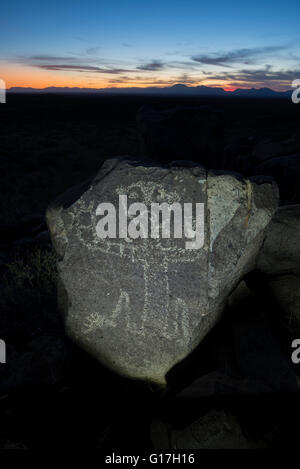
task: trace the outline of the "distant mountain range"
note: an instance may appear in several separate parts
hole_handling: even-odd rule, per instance
[[[8,90],[9,93],[36,93],[41,94],[48,93],[59,94],[57,93],[72,94],[84,94],[93,93],[107,95],[152,95],[175,96],[182,96],[225,97],[243,97],[264,98],[291,97],[292,90],[281,92],[275,91],[269,88],[263,88],[257,89],[253,88],[249,89],[237,89],[234,91],[227,91],[222,88],[202,86],[196,86],[190,87],[183,84],[176,84],[168,87],[153,87],[141,88],[137,87],[125,88],[104,88],[100,89],[94,88],[62,87],[49,87],[40,89],[21,87],[13,87]]]

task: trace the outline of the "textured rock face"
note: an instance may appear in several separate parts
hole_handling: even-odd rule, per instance
[[[165,380],[165,375],[171,367],[190,353],[218,320],[228,295],[244,274],[254,267],[255,259],[263,239],[264,231],[277,207],[278,197],[276,184],[238,179],[236,175],[207,173],[202,167],[193,164],[182,166],[176,162],[166,167],[120,158],[106,161],[92,183],[64,197],[48,209],[47,220],[58,257],[59,285],[59,306],[64,315],[67,332],[72,339],[104,364],[119,373],[134,378],[147,380],[163,384]],[[97,229],[100,216],[95,213],[100,203],[108,202],[119,208],[119,195],[127,195],[128,208],[132,203],[144,203],[149,210],[152,203],[204,204],[204,245],[198,249],[186,249],[187,238],[173,238],[173,217],[171,221],[171,238],[98,238]]]

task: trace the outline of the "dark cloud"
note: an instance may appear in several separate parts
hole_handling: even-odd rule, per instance
[[[153,62],[149,63],[138,66],[137,67],[138,70],[147,71],[154,71],[161,70],[165,65],[159,61],[151,61]]]
[[[109,69],[101,69],[101,73],[114,74],[120,74],[126,72],[131,72],[131,70],[125,69],[111,68],[107,68]],[[99,71],[100,73],[100,70]]]
[[[218,66],[230,67],[234,63],[242,63],[249,64],[255,63],[256,57],[276,52],[286,49],[289,45],[282,45],[280,46],[269,46],[257,48],[249,48],[234,50],[229,52],[223,53],[215,53],[208,55],[197,55],[192,57],[193,61],[198,63],[203,64]]]
[[[109,74],[118,74],[130,71],[125,69],[109,68],[102,68],[95,66],[86,65],[72,64],[32,64],[35,66],[44,69],[52,71],[70,71],[85,72],[89,72]]]
[[[70,51],[68,56],[59,56],[43,54],[32,56],[20,56],[16,58],[17,62],[36,67],[52,70],[65,70],[92,71],[106,73],[121,73],[128,70],[122,68],[122,69],[117,66],[113,66],[113,64],[97,57],[93,57],[93,50],[96,54],[96,47],[91,49],[87,49],[83,55],[73,54]],[[89,51],[91,57],[86,57]]]
[[[291,84],[294,79],[300,77],[300,68],[291,70],[284,70],[274,71],[270,65],[268,65],[263,69],[252,70],[250,69],[242,69],[235,72],[225,72],[214,74],[207,72],[203,72],[207,80],[220,81],[234,88],[239,87],[246,88],[253,87],[267,87],[279,90],[285,90],[291,87]]]
[[[101,49],[101,47],[97,46],[99,47],[93,47],[86,49],[86,54],[89,55],[94,55],[98,53]]]
[[[244,81],[250,83],[273,81],[275,80],[279,82],[292,82],[295,78],[300,77],[300,69],[288,70],[273,71],[269,65],[266,68],[258,70],[243,69],[236,72],[225,72],[216,74],[212,74],[208,73],[206,75],[211,79],[223,80],[227,80]]]
[[[191,77],[187,74],[183,74],[177,78],[178,83],[185,84],[200,84],[198,83],[202,80],[196,79],[192,77]]]
[[[122,68],[112,66],[112,64],[106,64],[99,58],[93,57],[101,47],[96,47],[87,49],[85,54],[81,56],[72,55],[61,57],[63,56],[47,55],[23,56],[18,58],[18,60],[31,66],[53,71],[67,71],[92,72],[110,74],[118,74],[130,72],[155,71],[161,70],[165,65],[159,61],[155,60],[150,63],[143,64],[132,69]],[[91,55],[87,59],[86,55]]]
[[[40,62],[48,61],[57,62],[64,61],[62,62],[69,61],[73,61],[75,57],[69,56],[60,57],[62,56],[46,55],[48,54],[45,55],[38,55],[27,57],[20,57],[20,59],[27,60],[42,61]]]
[[[137,87],[146,87],[167,86],[171,86],[175,84],[181,83],[190,84],[199,84],[199,80],[194,80],[186,75],[176,76],[171,77],[168,79],[161,79],[158,77],[148,77],[146,78],[142,76],[131,76],[123,75],[117,78],[111,78],[109,81],[110,84],[125,84],[127,88],[139,86]]]
[[[168,63],[168,67],[171,68],[181,69],[188,70],[198,70],[197,66],[194,61],[178,61],[173,60],[173,61]]]

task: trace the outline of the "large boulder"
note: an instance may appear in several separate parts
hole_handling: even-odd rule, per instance
[[[300,143],[298,137],[294,137],[289,139],[276,141],[270,139],[258,142],[253,149],[252,156],[255,161],[261,163],[267,160],[285,155],[289,155],[299,153],[300,149]]]
[[[269,294],[275,302],[280,312],[280,318],[281,322],[288,330],[292,332],[295,338],[299,338],[300,328],[300,275],[286,274],[284,275],[267,276],[266,280],[267,286],[267,290]]]
[[[200,166],[192,163],[183,166],[179,161],[169,165],[152,164],[125,158],[106,160],[93,181],[59,199],[47,210],[47,220],[58,259],[58,295],[59,307],[63,313],[67,332],[72,339],[108,367],[125,376],[165,384],[165,374],[195,348],[220,317],[228,295],[247,272],[254,268],[256,257],[262,243],[265,230],[277,207],[278,193],[276,184],[259,180],[245,180],[237,175],[207,172]],[[144,237],[133,237],[137,223],[133,203],[144,203],[140,213],[143,221],[147,220],[153,203],[177,204],[177,209],[185,203],[204,204],[203,219],[193,217],[193,228],[197,227],[197,235],[190,230],[185,231],[190,239],[173,236],[175,216],[170,218],[171,238],[162,238],[160,231],[157,238],[148,237],[145,229],[141,231]],[[124,194],[131,214],[127,234],[120,238],[118,229],[115,238],[99,238],[100,203],[111,203],[120,212]],[[165,227],[167,218],[158,222]]]
[[[239,372],[245,377],[252,378],[256,384],[262,383],[261,395],[267,387],[274,392],[280,393],[287,392],[299,392],[299,381],[292,368],[290,357],[284,356],[281,349],[281,345],[278,339],[276,331],[257,298],[249,290],[243,280],[229,297],[228,301],[231,312],[235,317],[233,324],[233,338],[236,362]]]
[[[266,237],[257,260],[257,267],[264,275],[265,289],[267,294],[273,299],[281,314],[281,321],[292,331],[299,334],[300,328],[300,205],[292,205],[279,207],[266,232]]]
[[[172,161],[185,159],[185,155],[189,155],[188,158],[204,165],[209,168],[223,168],[224,128],[223,111],[213,110],[207,106],[179,106],[163,110],[159,110],[145,104],[137,113],[137,123],[141,147],[141,152],[144,157],[155,159]]]
[[[290,155],[286,155],[269,159],[260,164],[256,168],[256,173],[262,175],[273,177],[277,183],[279,188],[281,201],[281,205],[294,203],[295,204],[300,202],[300,153]]]
[[[283,206],[278,209],[267,229],[266,233],[266,237],[257,259],[257,266],[263,273],[273,275],[280,275],[288,273],[293,274],[300,275],[300,205],[292,205],[290,206]]]

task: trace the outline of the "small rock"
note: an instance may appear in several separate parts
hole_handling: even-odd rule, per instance
[[[160,421],[153,422],[151,426],[151,436],[154,448],[167,449],[249,449],[256,446],[247,440],[243,433],[237,420],[233,414],[228,411],[220,410],[212,410],[201,418],[182,430],[176,430]]]

